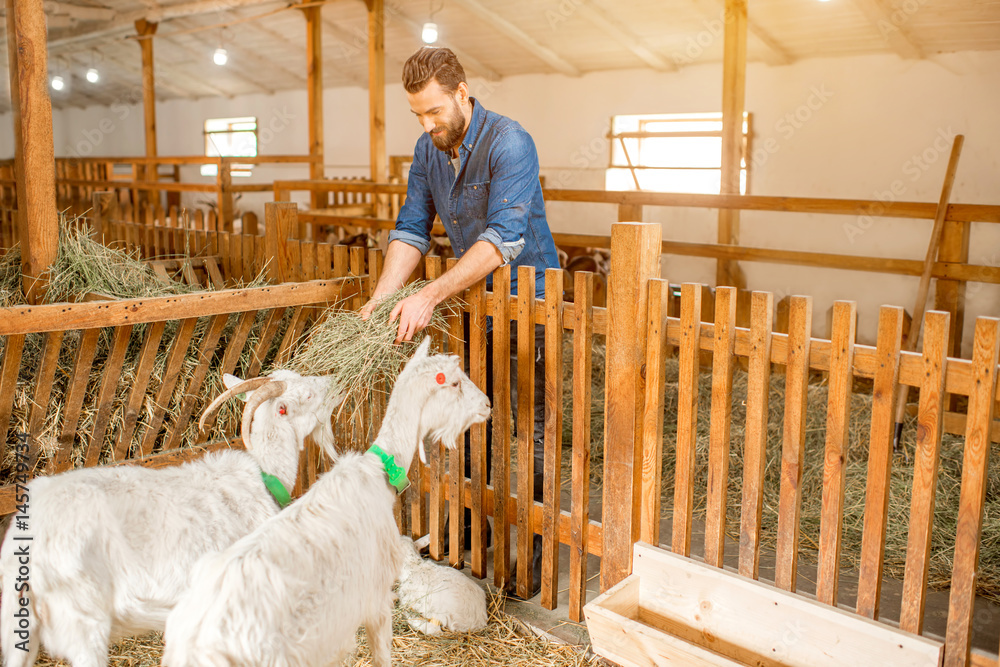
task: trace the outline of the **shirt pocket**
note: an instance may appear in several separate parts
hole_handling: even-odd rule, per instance
[[[477,235],[485,231],[488,214],[489,192],[490,181],[471,183],[464,186],[463,191],[463,213],[467,220],[474,226],[474,230]]]

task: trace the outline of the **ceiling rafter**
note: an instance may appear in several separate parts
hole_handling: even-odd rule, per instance
[[[255,78],[246,74],[240,64],[240,58],[235,59],[231,58],[225,67],[225,72],[263,92],[270,95],[274,93],[273,89],[263,85]],[[263,61],[247,53],[245,49],[240,48],[237,42],[228,39],[225,45],[226,50],[235,54],[239,54],[244,61],[255,60],[259,63]],[[167,35],[159,38],[172,46],[189,51],[178,38]],[[176,23],[181,26],[190,26],[191,22],[187,19],[180,19]],[[209,47],[204,49],[206,59],[213,49]],[[193,38],[197,42],[204,44],[204,40]]]
[[[763,58],[766,63],[773,66],[788,65],[795,61],[795,57],[776,39],[767,31],[754,21],[752,14],[748,13],[747,22],[748,37],[753,36],[764,48]],[[725,20],[726,0],[715,0],[719,13],[713,12],[696,0],[692,0],[693,6],[703,18],[712,21]]]
[[[878,30],[883,39],[903,58],[912,59],[922,59],[924,55],[922,50],[909,33],[904,26],[893,20],[890,9],[886,6],[883,0],[854,0],[855,5]]]
[[[135,80],[132,85],[136,88],[141,89],[141,83],[142,71],[140,65],[133,65],[99,47],[96,47],[92,50],[104,61],[108,62],[119,69],[135,77]],[[164,77],[158,77],[155,83],[156,87],[168,91],[177,96],[190,99],[194,99],[195,95],[191,90],[176,85]],[[140,95],[137,99],[142,99]]]
[[[279,70],[289,77],[300,83],[305,84],[307,79],[305,75],[292,69],[285,67],[265,58],[250,54],[254,61],[258,63],[262,66],[272,67]],[[250,29],[261,34],[266,34],[269,38],[278,40],[282,45],[287,48],[291,46],[291,42],[279,34],[265,29],[256,22],[250,22],[245,25]],[[246,55],[248,49],[241,49],[241,53]]]
[[[488,23],[496,30],[506,36],[562,74],[569,76],[580,76],[580,70],[553,51],[492,10],[486,7],[477,0],[451,0],[452,4],[462,7],[483,21]]]
[[[627,49],[651,67],[659,71],[677,71],[677,66],[644,45],[641,38],[629,28],[592,0],[578,0],[578,10],[583,17]]]
[[[117,13],[114,10],[106,7],[95,7],[75,5],[55,0],[45,0],[43,7],[46,14],[53,15],[64,15],[80,21],[113,21]]]
[[[454,52],[465,69],[474,73],[490,81],[496,81],[500,80],[501,76],[494,68],[484,63],[466,51],[452,44],[446,45]],[[400,10],[395,10],[393,16],[397,17],[405,24],[412,34],[419,38],[422,32],[422,24],[412,18]]]
[[[356,84],[362,87],[367,87],[368,83],[367,72],[367,33],[363,31],[353,33],[337,25],[330,19],[323,17],[321,20],[324,31],[334,37],[341,45],[340,59],[352,63],[356,60],[356,56],[362,56],[364,60],[363,64],[364,72],[363,76],[347,68],[339,69],[344,75]]]

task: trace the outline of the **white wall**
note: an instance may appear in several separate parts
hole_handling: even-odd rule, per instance
[[[1000,126],[995,121],[1000,102],[1000,52],[971,52],[908,62],[892,55],[810,60],[779,68],[755,63],[747,67],[746,108],[754,114],[752,194],[849,198],[884,198],[937,202],[953,134],[967,135],[951,201],[1000,204]],[[603,188],[609,119],[612,114],[701,112],[721,108],[721,65],[686,66],[674,74],[637,70],[596,73],[574,78],[557,75],[519,75],[495,83],[473,80],[470,87],[486,107],[520,120],[536,141],[549,187]],[[923,259],[931,223],[843,216],[743,213],[741,242],[746,245],[863,255]],[[261,154],[303,153],[306,146],[306,96],[304,90],[279,94],[166,102],[156,105],[160,155],[197,154],[202,146],[201,124],[207,117],[255,114],[261,127]],[[886,302],[912,308],[918,279],[744,262],[749,287],[785,294],[813,294],[817,334],[825,333],[825,313],[834,299],[858,300],[860,339],[872,342],[878,307]],[[128,98],[111,107],[68,110],[54,113],[56,154],[138,155],[143,153],[141,106]],[[367,174],[368,154],[367,90],[353,87],[324,92],[326,171],[330,176]],[[714,242],[716,214],[685,209],[646,209],[646,220],[662,222],[666,239]],[[606,234],[617,215],[612,206],[551,203],[548,212],[553,230]],[[410,113],[400,84],[387,85],[387,146],[390,154],[409,154],[421,130]],[[714,261],[670,256],[665,259],[665,274],[673,281],[714,281]],[[1000,225],[980,224],[973,227],[971,260],[1000,266]],[[969,285],[967,340],[976,314],[1000,314],[1000,287]],[[305,176],[304,166],[287,165],[257,169],[254,180]],[[240,205],[259,211],[268,195],[246,196]],[[9,115],[0,117],[0,137],[9,137]],[[0,158],[9,157],[13,150],[0,143]]]

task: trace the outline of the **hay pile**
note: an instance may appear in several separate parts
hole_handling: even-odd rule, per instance
[[[145,298],[188,293],[205,289],[176,281],[164,281],[146,264],[140,260],[138,254],[106,246],[91,238],[89,229],[82,217],[70,220],[61,214],[56,260],[51,268],[44,298],[45,303],[57,303],[78,300],[89,293],[96,292],[119,298]],[[26,304],[22,289],[21,254],[19,244],[0,257],[0,308]]]
[[[393,665],[429,667],[491,667],[495,665],[554,667],[580,667],[603,664],[598,658],[590,657],[583,648],[553,643],[535,636],[518,620],[503,611],[504,599],[499,595],[490,595],[489,600],[489,623],[485,629],[477,633],[445,633],[436,637],[428,637],[412,630],[406,622],[411,612],[398,606],[394,609],[392,660]],[[162,635],[152,634],[144,637],[126,639],[111,647],[109,667],[158,667],[163,650]],[[344,663],[346,667],[366,667],[371,664],[370,657],[363,630],[359,630],[357,638],[359,648],[355,658]],[[67,663],[52,660],[42,653],[35,667],[66,667]]]
[[[872,404],[870,382],[859,381],[851,402],[843,526],[842,568],[859,569]],[[808,390],[805,460],[802,485],[800,557],[807,562],[817,562],[822,496],[822,480],[828,388],[819,375],[812,376]],[[946,589],[950,584],[959,501],[964,437],[943,434],[928,586],[932,589]],[[902,580],[904,574],[913,474],[913,454],[916,437],[916,417],[906,417],[901,450],[894,458],[890,483],[890,512],[886,537],[885,576]],[[768,441],[762,525],[762,549],[773,549],[776,541],[785,394],[785,375],[777,369],[772,373],[769,400]],[[746,414],[747,374],[738,368],[734,375],[731,412],[731,434],[727,512],[727,533],[738,542],[742,499],[743,452]],[[977,584],[977,593],[1000,602],[1000,467],[990,466],[980,556],[981,569]],[[668,516],[673,503],[676,431],[678,360],[668,359],[666,380],[662,494],[663,513]],[[702,371],[699,384],[696,461],[695,521],[704,519],[705,512],[711,409],[711,371]],[[592,485],[598,489],[602,485],[604,432],[604,347],[595,343],[592,397]],[[572,403],[569,387],[564,398],[564,439],[570,443],[572,428]],[[565,484],[571,479],[567,446],[563,462]]]

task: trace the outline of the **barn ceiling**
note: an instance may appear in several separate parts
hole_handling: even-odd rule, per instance
[[[154,45],[158,99],[234,96],[306,87],[305,17],[288,2],[253,0],[198,0],[177,2],[146,0],[44,0],[49,23],[49,75],[61,75],[66,82],[64,91],[51,91],[54,108],[100,105],[135,99],[141,94],[141,62],[134,21],[141,19],[159,22]],[[439,44],[455,49],[470,75],[493,79],[526,73],[560,73],[573,76],[592,71],[642,67],[669,72],[692,64],[722,60],[723,0],[385,0],[386,80],[397,81],[403,61],[421,44],[421,26],[432,15],[440,30]],[[1000,0],[749,0],[748,59],[778,66],[809,57],[887,53],[914,60],[956,50],[1000,50]],[[367,12],[364,0],[329,0],[322,6],[324,81],[326,87],[367,85]],[[8,76],[0,82],[0,113],[10,110]],[[229,62],[223,68],[212,63],[212,53],[220,46],[228,51]],[[84,75],[90,66],[99,69],[100,81],[89,84]],[[6,70],[7,50],[4,38],[0,56]]]

